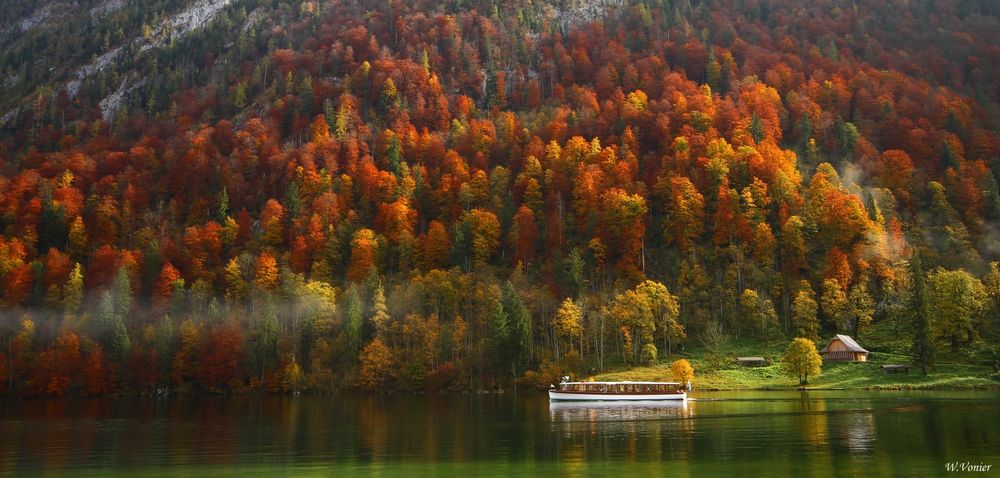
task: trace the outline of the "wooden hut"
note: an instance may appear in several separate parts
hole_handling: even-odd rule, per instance
[[[825,361],[843,361],[866,362],[868,357],[869,352],[863,348],[850,336],[838,334],[819,352]]]

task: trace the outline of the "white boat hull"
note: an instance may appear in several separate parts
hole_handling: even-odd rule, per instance
[[[549,390],[549,397],[551,401],[651,401],[674,400],[686,400],[686,393],[654,394],[630,394],[596,393],[566,392],[555,390]]]

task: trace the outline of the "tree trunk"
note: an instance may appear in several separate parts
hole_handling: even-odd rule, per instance
[[[602,317],[600,320],[600,331],[599,354],[599,367],[603,372],[603,367],[605,348],[605,319]]]

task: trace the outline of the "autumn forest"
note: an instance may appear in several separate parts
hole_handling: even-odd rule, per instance
[[[183,35],[159,27],[184,1],[129,2],[100,22],[91,19],[3,38],[0,69],[0,153],[0,395],[29,397],[193,393],[323,393],[335,391],[470,391],[546,386],[563,374],[583,376],[612,367],[668,362],[721,340],[784,344],[796,336],[818,341],[839,332],[863,339],[880,323],[903,335],[919,365],[933,366],[935,356],[974,360],[1000,351],[1000,46],[1000,5],[990,0],[856,0],[434,1],[236,0],[219,7],[210,21]],[[105,66],[63,72],[52,65],[97,62],[111,50],[121,53]]]

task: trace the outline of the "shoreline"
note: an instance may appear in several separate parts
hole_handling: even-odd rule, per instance
[[[8,395],[0,396],[0,402],[109,399],[147,399],[200,398],[206,397],[221,398],[254,397],[328,397],[343,396],[366,397],[411,396],[438,396],[457,395],[471,396],[539,395],[548,391],[539,388],[521,387],[517,389],[450,391],[393,391],[385,393],[375,393],[350,389],[324,392],[272,393],[264,391],[249,391],[230,393],[216,393],[192,391],[178,393],[150,394],[71,395],[61,396],[20,396]],[[958,383],[916,382],[892,382],[854,386],[844,386],[777,384],[765,386],[742,386],[737,382],[727,383],[719,380],[716,371],[708,374],[709,385],[700,384],[699,375],[695,375],[693,393],[704,392],[818,392],[845,391],[885,392],[928,391],[1000,391],[1000,382],[986,377],[970,377],[950,376]],[[600,379],[609,380],[608,376],[629,375],[619,381],[662,381],[670,379],[654,374],[644,373],[639,369],[599,374]],[[937,374],[932,378],[940,380],[942,374]],[[925,378],[917,375],[910,377]]]
[[[742,391],[763,392],[777,392],[800,391],[804,392],[823,391],[935,391],[1000,391],[1000,384],[995,385],[953,386],[912,386],[908,385],[894,386],[847,387],[799,387],[777,388],[765,387],[767,388],[699,388],[695,387],[694,391],[715,392],[738,392]]]
[[[885,374],[881,367],[884,361],[872,362],[847,362],[825,363],[819,376],[809,377],[807,385],[801,386],[784,372],[779,361],[763,367],[744,367],[728,364],[713,369],[701,360],[692,360],[695,370],[693,382],[695,391],[823,391],[846,390],[881,391],[960,390],[1000,390],[1000,374],[985,366],[957,363],[940,364],[926,375],[912,368],[908,374]],[[668,363],[608,371],[587,378],[614,381],[668,381],[673,379]]]

